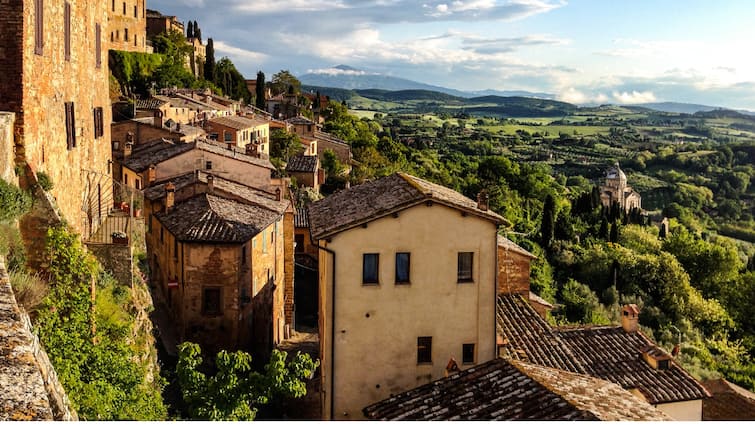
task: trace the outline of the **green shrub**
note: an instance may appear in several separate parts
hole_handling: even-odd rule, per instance
[[[43,171],[36,172],[37,176],[37,180],[40,186],[43,190],[48,191],[52,190],[54,186],[54,184],[52,180],[49,176],[48,174]]]
[[[5,222],[12,221],[24,214],[31,208],[31,198],[28,193],[13,185],[1,179],[0,180],[0,222]]]

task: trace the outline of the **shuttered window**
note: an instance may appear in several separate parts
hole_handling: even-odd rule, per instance
[[[35,30],[35,54],[42,55],[43,53],[44,38],[43,37],[44,25],[44,21],[43,0],[35,0],[35,22],[34,26]]]
[[[75,117],[75,110],[73,102],[66,102],[65,105],[66,136],[67,138],[67,149],[70,150],[76,147]]]
[[[98,22],[95,26],[95,53],[96,57],[95,59],[96,69],[100,69],[102,65],[102,55],[101,32],[101,26]],[[111,37],[112,39],[112,32]]]
[[[70,3],[66,2],[64,6],[64,44],[65,60],[70,62],[71,58],[71,8]]]
[[[96,107],[93,109],[94,125],[94,135],[95,139],[104,136],[104,128],[103,107]]]

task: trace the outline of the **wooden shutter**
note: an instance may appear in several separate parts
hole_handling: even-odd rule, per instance
[[[35,54],[39,55],[43,55],[43,31],[44,27],[43,22],[44,15],[43,6],[43,0],[35,0]]]
[[[67,149],[70,150],[76,147],[75,120],[75,110],[73,102],[66,102],[65,105],[66,127]]]
[[[103,107],[95,107],[93,111],[94,119],[94,135],[95,139],[104,136],[104,130]]]
[[[98,22],[95,27],[95,40],[96,68],[100,70],[102,63],[102,57],[101,34],[101,27]],[[111,35],[112,37],[112,32]]]
[[[64,42],[65,60],[70,62],[71,58],[71,8],[70,3],[66,2],[64,6]]]

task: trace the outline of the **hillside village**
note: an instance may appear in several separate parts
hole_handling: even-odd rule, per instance
[[[399,171],[351,185],[349,175],[362,169],[353,152],[361,148],[328,131],[327,119],[340,104],[319,93],[300,93],[280,80],[248,79],[235,95],[214,85],[149,87],[143,94],[115,75],[116,57],[148,58],[167,39],[181,39],[182,68],[195,81],[205,81],[212,48],[195,21],[184,24],[168,11],[149,10],[145,0],[55,3],[41,0],[3,1],[0,40],[0,176],[17,199],[31,198],[23,213],[9,220],[18,229],[25,260],[20,266],[49,279],[50,295],[88,304],[60,306],[49,300],[30,312],[14,296],[9,277],[13,255],[0,262],[0,333],[3,337],[0,420],[129,419],[150,420],[193,411],[179,372],[164,386],[157,365],[183,364],[189,341],[210,357],[222,351],[251,353],[257,371],[283,351],[312,368],[298,376],[306,390],[289,391],[275,411],[256,406],[248,416],[175,416],[184,419],[253,419],[256,413],[295,419],[348,420],[726,420],[755,418],[755,394],[725,380],[698,380],[678,362],[679,346],[667,351],[638,325],[644,310],[636,303],[624,303],[616,313],[621,323],[597,326],[559,326],[547,318],[558,306],[540,296],[531,284],[531,264],[539,257],[510,239],[512,222],[491,208],[491,194],[483,188],[473,199],[428,179]],[[65,348],[49,345],[46,334],[60,324],[51,317],[80,312],[86,345],[111,350],[105,339],[115,334],[133,335],[123,356],[151,364],[132,386],[150,388],[148,401],[114,413],[83,406],[105,379],[81,365],[77,376],[63,358],[80,349],[69,339]],[[604,207],[642,213],[642,199],[618,164],[608,170],[598,196]],[[100,296],[125,297],[141,300],[123,314],[107,310],[112,317],[129,317],[130,329],[103,326]],[[102,273],[55,268],[69,260]],[[169,392],[189,406],[168,412]],[[205,374],[223,367],[220,357],[200,368]],[[668,219],[653,223],[668,232]],[[94,281],[107,274],[108,286]]]

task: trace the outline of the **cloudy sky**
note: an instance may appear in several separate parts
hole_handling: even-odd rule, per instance
[[[380,73],[462,90],[523,90],[552,93],[560,99],[575,103],[635,103],[665,101],[688,102],[755,110],[755,1],[681,0],[417,0],[148,0],[148,7],[185,20],[198,20],[204,38],[213,37],[217,58],[229,56],[244,75],[251,79],[261,69],[268,77],[284,68],[299,76],[308,72],[332,72],[332,66],[344,64],[373,73]]]

